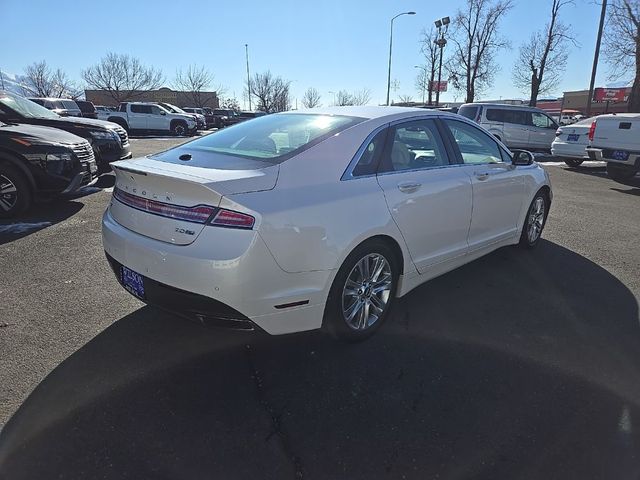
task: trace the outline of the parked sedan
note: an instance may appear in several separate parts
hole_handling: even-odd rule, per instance
[[[506,245],[518,244],[530,248],[538,245],[552,198],[548,176],[527,151],[510,151],[479,125],[459,116],[441,112],[397,107],[334,107],[268,115],[243,122],[156,155],[113,164],[116,178],[113,197],[103,217],[103,245],[115,275],[124,288],[139,299],[205,322],[217,320],[238,326],[257,327],[275,335],[324,327],[337,336],[350,340],[364,340],[386,320],[395,300],[426,281]]]
[[[7,124],[0,121],[0,218],[14,217],[28,209],[35,198],[42,197],[49,197],[63,193],[70,193],[87,184],[97,175],[97,168],[91,145],[85,139],[58,129],[29,125]]]
[[[551,151],[552,155],[560,158],[570,167],[577,167],[581,165],[583,161],[588,159],[588,155],[586,149],[590,144],[588,136],[589,130],[593,119],[589,118],[569,125],[559,127],[556,132],[556,137],[551,146]]]

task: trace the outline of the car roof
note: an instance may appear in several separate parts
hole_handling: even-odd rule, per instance
[[[497,103],[492,103],[475,102],[471,103],[462,104],[460,108],[467,106],[484,106],[498,108],[525,110],[540,111],[544,112],[545,111],[537,107],[533,107],[526,105],[517,105]]]
[[[367,119],[374,119],[384,117],[395,117],[400,118],[414,116],[418,113],[422,115],[442,115],[443,112],[426,109],[405,107],[383,106],[334,106],[330,107],[324,107],[308,109],[302,109],[282,113],[303,114],[310,114],[308,113],[331,115],[340,115],[364,118]]]
[[[76,101],[68,98],[47,97],[29,97],[29,99],[35,99],[51,101],[74,101],[74,102]]]

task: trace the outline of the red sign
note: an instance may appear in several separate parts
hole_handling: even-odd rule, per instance
[[[440,82],[436,81],[432,81],[431,84],[431,91],[435,91],[446,92],[448,83],[447,81],[442,81]]]
[[[593,100],[597,102],[625,102],[627,95],[627,88],[594,88],[594,96]]]

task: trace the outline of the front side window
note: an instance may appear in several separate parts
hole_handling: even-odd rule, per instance
[[[492,137],[481,130],[464,122],[442,119],[450,131],[460,151],[462,158],[464,164],[481,164],[503,162],[498,145]]]
[[[156,105],[152,105],[151,108],[151,113],[154,115],[161,115],[161,112],[165,111]]]
[[[398,171],[439,167],[445,166],[449,164],[447,156],[436,126],[432,120],[420,120],[401,124],[392,128],[389,137],[389,144],[383,157],[382,171]]]
[[[546,115],[536,112],[532,112],[532,122],[535,127],[542,128],[550,128],[551,124],[550,120]]]
[[[361,122],[362,118],[346,116],[313,114],[276,114],[262,117],[227,128],[188,143],[190,148],[277,163],[294,155],[314,144],[351,126]]]

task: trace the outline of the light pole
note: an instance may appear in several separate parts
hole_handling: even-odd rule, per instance
[[[333,94],[333,104],[335,107],[336,101],[336,93],[333,91],[328,91],[329,94]]]
[[[248,44],[245,44],[246,59],[247,81],[248,101],[249,111],[251,111],[251,97],[250,78],[249,65],[248,48]]]
[[[425,101],[425,93],[427,89],[427,67],[418,65],[415,65],[414,68],[416,68],[420,69],[424,72],[423,74],[422,95],[422,103],[424,107]]]
[[[393,29],[393,21],[400,16],[405,15],[415,15],[416,12],[411,11],[409,12],[404,12],[399,14],[395,16],[391,19],[390,38],[389,52],[388,71],[388,79],[387,92],[386,105],[389,106],[390,104],[390,97],[391,75],[392,49]]]
[[[438,37],[435,41],[436,45],[440,48],[440,53],[438,75],[438,82],[436,90],[436,107],[440,106],[439,105],[439,97],[441,85],[441,75],[443,54],[443,50],[447,42],[447,41],[444,37],[446,32],[447,32],[450,21],[450,17],[444,17],[441,19],[435,21],[435,25],[438,31]]]
[[[600,48],[607,5],[607,0],[603,0],[600,20],[593,63],[592,67],[592,71],[586,109],[586,116],[589,117],[591,116],[592,101],[595,83]]]

